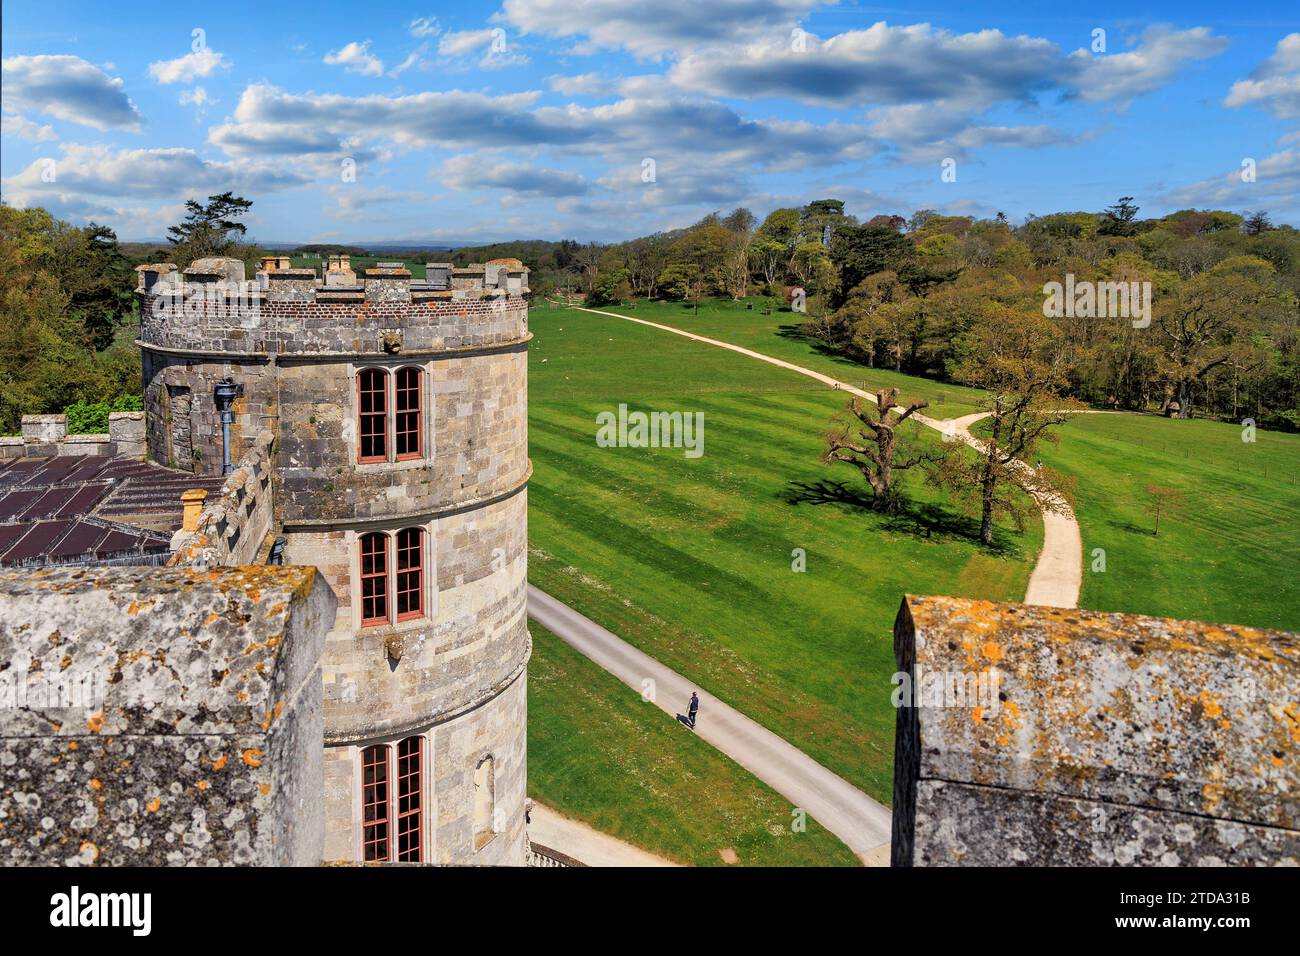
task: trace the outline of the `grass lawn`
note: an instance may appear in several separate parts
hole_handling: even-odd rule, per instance
[[[1041,543],[1041,522],[1021,533],[999,528],[999,550],[986,553],[972,544],[974,527],[917,479],[906,479],[915,507],[899,519],[863,510],[860,480],[851,469],[820,464],[821,434],[845,399],[810,379],[720,349],[620,320],[535,303],[530,371],[530,452],[536,469],[530,488],[530,579],[753,718],[885,803],[891,796],[894,712],[889,703],[893,619],[904,591],[1019,601]],[[1063,426],[1060,448],[1044,447],[1044,461],[1078,477],[1077,508],[1086,552],[1082,607],[1300,630],[1300,437],[1259,432],[1255,443],[1242,443],[1240,426],[1129,415],[1089,415]],[[695,312],[678,304],[641,303],[636,309],[610,309],[727,341],[871,387],[899,384],[902,394],[931,399],[935,418],[972,412],[979,392],[860,366],[820,352],[808,341],[790,334],[793,316],[715,302]],[[620,768],[600,788],[535,790],[538,798],[640,845],[683,859],[713,862],[721,836],[694,837],[696,849],[685,853],[662,844],[624,789],[643,779]],[[705,455],[687,460],[680,449],[597,448],[596,413],[615,410],[621,401],[635,410],[705,413]],[[630,726],[603,740],[572,741],[571,760],[607,767],[607,749],[636,751]],[[1185,495],[1182,513],[1164,515],[1157,538],[1144,487],[1152,483],[1178,488]],[[532,667],[546,673],[570,650],[541,639]],[[567,666],[554,687],[576,697],[597,683]],[[632,691],[605,675],[611,704],[643,707]],[[806,550],[807,572],[792,572],[792,549]],[[1090,571],[1095,547],[1106,550],[1105,572]],[[721,806],[746,806],[744,797],[714,797]],[[760,830],[774,811],[753,811]],[[549,720],[544,700],[534,722]]]
[[[1001,552],[989,553],[974,545],[974,527],[916,479],[908,484],[917,505],[910,514],[891,518],[863,510],[857,472],[820,464],[821,436],[845,398],[804,376],[644,326],[572,310],[535,309],[531,317],[530,450],[535,470],[530,486],[530,580],[766,726],[883,802],[891,800],[894,711],[890,704],[893,619],[905,591],[1019,600],[1041,542],[1041,523],[1021,533],[1000,529]],[[597,413],[615,410],[621,401],[635,410],[704,412],[705,454],[688,460],[681,449],[599,448],[595,442]],[[806,552],[806,572],[792,571],[793,549]]]
[[[1044,449],[1043,459],[1078,478],[1079,515],[1085,548],[1085,573],[1081,601],[1082,607],[1300,630],[1300,576],[1284,569],[1300,567],[1300,436],[1259,431],[1253,443],[1243,442],[1241,426],[1203,421],[1172,421],[1152,416],[1089,416],[1081,416],[1063,430],[1060,449]],[[753,299],[754,311],[725,299],[702,303],[697,317],[691,305],[640,302],[635,310],[620,306],[609,310],[658,321],[779,357],[857,384],[865,377],[872,387],[898,384],[902,393],[931,400],[930,416],[951,417],[976,410],[978,391],[865,367],[820,351],[816,343],[794,335],[797,316],[789,311],[762,316],[767,300]],[[1184,514],[1162,519],[1160,536],[1154,536],[1147,484],[1170,486],[1184,493]],[[1106,572],[1091,572],[1094,547],[1106,550]]]
[[[1226,623],[1300,630],[1300,436],[1259,431],[1253,443],[1243,442],[1241,426],[1207,421],[1173,421],[1152,416],[1087,414],[1063,427],[1060,447],[1043,449],[1042,460],[1078,477],[1077,508],[1084,544],[1084,575],[1081,605],[1093,609],[1124,611]],[[1154,518],[1147,484],[1168,486],[1183,492],[1183,513],[1162,515],[1158,537],[1153,534]],[[1091,571],[1094,548],[1105,550],[1105,573]]]
[[[535,649],[528,676],[529,720],[528,789],[530,796],[600,830],[679,863],[707,866],[723,864],[719,850],[734,849],[741,865],[858,865],[854,855],[836,838],[810,819],[804,832],[792,832],[792,807],[785,799],[613,677],[536,623],[530,623]]]
[[[958,417],[975,411],[981,392],[964,386],[940,382],[878,368],[872,369],[823,349],[819,343],[800,334],[797,327],[806,319],[804,315],[786,310],[763,316],[762,310],[770,306],[770,299],[753,297],[736,302],[729,299],[712,299],[701,303],[697,314],[691,303],[640,301],[634,309],[628,306],[600,307],[606,310],[668,325],[737,345],[823,373],[871,391],[893,386],[900,388],[900,397],[910,400],[922,399],[931,403],[924,413],[935,418]]]

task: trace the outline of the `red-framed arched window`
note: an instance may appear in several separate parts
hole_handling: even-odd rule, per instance
[[[389,613],[388,598],[389,592],[388,535],[375,532],[363,535],[360,539],[360,571],[362,627],[388,623]]]
[[[388,746],[376,745],[364,749],[362,764],[363,771],[362,786],[363,818],[363,861],[386,861],[390,859],[389,791],[388,772]]]
[[[380,369],[362,369],[357,377],[358,397],[358,415],[359,461],[363,463],[385,461],[387,457],[387,373]]]
[[[399,741],[397,751],[396,857],[399,862],[422,862],[422,797],[423,737],[413,736]]]
[[[396,536],[396,580],[395,595],[397,620],[401,621],[420,616],[423,612],[423,531],[418,528],[401,529]]]
[[[421,456],[421,418],[422,406],[420,369],[407,367],[396,371],[395,388],[395,407],[394,430],[395,454],[398,460],[417,458]]]

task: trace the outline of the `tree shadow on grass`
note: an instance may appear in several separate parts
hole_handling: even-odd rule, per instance
[[[1156,537],[1155,532],[1151,526],[1140,526],[1128,521],[1112,520],[1107,523],[1117,529],[1128,533],[1141,535],[1147,537]]]
[[[815,482],[789,481],[782,497],[788,505],[837,505],[847,512],[869,512],[877,517],[883,529],[896,534],[906,534],[922,540],[955,539],[978,545],[987,553],[1000,557],[1019,557],[1023,550],[1006,529],[995,527],[993,545],[985,547],[979,544],[980,521],[941,505],[904,500],[893,512],[882,513],[874,511],[874,496],[862,486],[822,479]]]
[[[818,338],[805,332],[799,324],[783,324],[778,326],[775,334],[779,337],[788,339],[808,345],[817,354],[830,358],[844,365],[866,369],[868,367],[865,363],[857,361]]]
[[[807,504],[834,504],[847,505],[852,510],[871,510],[874,497],[860,486],[850,486],[847,482],[822,479],[812,483],[795,481],[788,482],[783,498],[786,503],[794,505]]]

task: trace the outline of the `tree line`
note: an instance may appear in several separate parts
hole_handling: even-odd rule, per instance
[[[859,221],[835,198],[774,210],[761,221],[746,208],[710,214],[690,227],[608,244],[534,240],[455,250],[454,263],[513,255],[528,264],[536,296],[580,296],[593,305],[647,298],[697,302],[709,296],[767,295],[781,309],[793,287],[806,293],[793,330],[859,363],[947,381],[962,381],[980,358],[980,333],[991,316],[1041,317],[1047,283],[1151,283],[1151,322],[1140,327],[1126,316],[1084,315],[1050,320],[1043,344],[1062,379],[1061,396],[1098,406],[1240,420],[1249,416],[1261,427],[1300,429],[1300,349],[1296,348],[1300,295],[1300,232],[1260,211],[1183,210],[1160,218],[1144,218],[1130,196],[1100,212],[1054,212],[1013,226],[1002,213],[990,218],[947,216],[923,209],[906,216],[884,213]],[[108,227],[62,223],[43,210],[0,207],[0,301],[0,431],[13,432],[22,413],[59,410],[75,402],[110,402],[139,389],[139,358],[132,344],[134,264],[169,260],[182,268],[202,256],[231,255],[246,261],[250,275],[262,250],[245,240],[244,216],[252,202],[229,192],[188,202],[185,219],[168,230],[168,246],[123,248]]]
[[[39,207],[19,209],[0,203],[0,435],[18,434],[23,414],[69,413],[69,428],[104,431],[109,411],[140,408],[141,362],[136,340],[139,325],[135,265],[169,260],[182,268],[203,256],[232,255],[254,264],[261,250],[242,241],[247,228],[239,220],[253,203],[229,192],[187,202],[185,219],[168,229],[168,247],[124,246],[111,228],[93,222],[75,227]]]
[[[868,366],[957,382],[979,344],[971,333],[988,314],[1044,315],[1045,286],[1070,280],[1071,288],[1149,282],[1151,313],[1145,324],[1126,314],[1082,314],[1053,319],[1053,363],[1062,370],[1064,395],[1092,405],[1239,421],[1249,416],[1261,427],[1300,429],[1300,230],[1273,223],[1264,211],[1185,210],[1146,220],[1130,196],[1101,211],[1032,215],[1016,226],[1001,214],[984,219],[919,210],[911,215],[880,214],[860,222],[835,198],[772,211],[760,223],[748,209],[708,215],[689,228],[611,244],[530,243],[526,254],[506,243],[494,248],[501,254],[517,254],[533,267],[530,283],[539,295],[579,295],[594,306],[644,298],[675,300],[768,295],[781,307],[794,286],[804,290],[806,304],[797,329],[822,347]]]

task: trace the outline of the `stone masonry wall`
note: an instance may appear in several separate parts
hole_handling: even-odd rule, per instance
[[[143,412],[114,412],[109,414],[108,432],[92,434],[68,434],[66,414],[22,415],[22,434],[18,436],[0,436],[0,459],[29,456],[46,457],[60,455],[123,455],[133,457],[143,457],[145,450],[145,425]]]
[[[424,735],[428,784],[425,820],[426,862],[446,864],[521,865],[526,857],[527,842],[524,815],[527,779],[526,742],[527,699],[526,674],[522,673],[497,696],[455,718],[388,738],[377,738],[375,742],[396,740],[414,733]],[[327,746],[325,753],[325,799],[328,818],[324,852],[326,860],[357,860],[361,857],[358,797],[360,793],[360,745],[342,744]],[[474,770],[487,755],[494,760],[493,817],[496,831],[487,843],[476,848],[472,809],[474,802]]]
[[[1283,632],[1127,615],[945,598],[908,596],[894,626],[898,670],[909,676],[917,705],[899,708],[897,721],[892,855],[893,865],[1300,865],[1300,753],[1296,714],[1300,713],[1300,636]],[[993,692],[973,693],[973,677],[992,678]]]
[[[179,307],[169,298],[152,295],[141,296],[142,316],[141,341],[149,345],[172,350],[221,354],[385,354],[385,333],[400,331],[403,353],[489,347],[521,340],[527,333],[527,301],[519,295],[434,293],[438,298],[415,300],[312,290],[309,296],[292,299],[271,299],[259,294],[198,299]]]
[[[320,655],[326,630],[335,615],[334,598],[312,567],[214,569],[84,568],[0,575],[0,790],[0,862],[10,865],[317,865],[323,848]]]
[[[147,458],[165,466],[206,475],[220,475],[222,464],[222,441],[220,417],[215,405],[213,388],[227,378],[244,387],[244,395],[233,402],[234,422],[230,427],[231,457],[236,462],[246,453],[258,433],[275,425],[275,380],[273,367],[262,359],[243,359],[237,356],[201,360],[142,349]],[[176,437],[183,434],[188,439],[183,449]]]
[[[288,525],[374,519],[431,511],[491,498],[517,488],[527,478],[527,352],[522,345],[505,350],[453,357],[365,362],[364,366],[385,368],[391,376],[399,367],[417,367],[424,373],[423,456],[412,461],[358,465],[356,374],[363,364],[347,362],[281,364],[278,368],[280,439],[277,461],[283,519]]]
[[[526,664],[530,650],[526,619],[527,495],[522,492],[492,505],[441,517],[427,524],[410,521],[401,526],[424,526],[433,536],[429,551],[435,562],[431,604],[424,617],[395,624],[362,628],[353,596],[358,587],[357,535],[356,531],[286,532],[286,562],[318,564],[339,598],[337,619],[328,637],[322,662],[328,743],[356,742],[405,733],[475,707],[502,690]]]
[[[273,434],[265,429],[257,437],[251,449],[231,472],[217,495],[206,500],[194,532],[178,531],[172,541],[173,554],[167,563],[172,566],[209,567],[248,565],[253,563],[274,522],[272,483]]]

